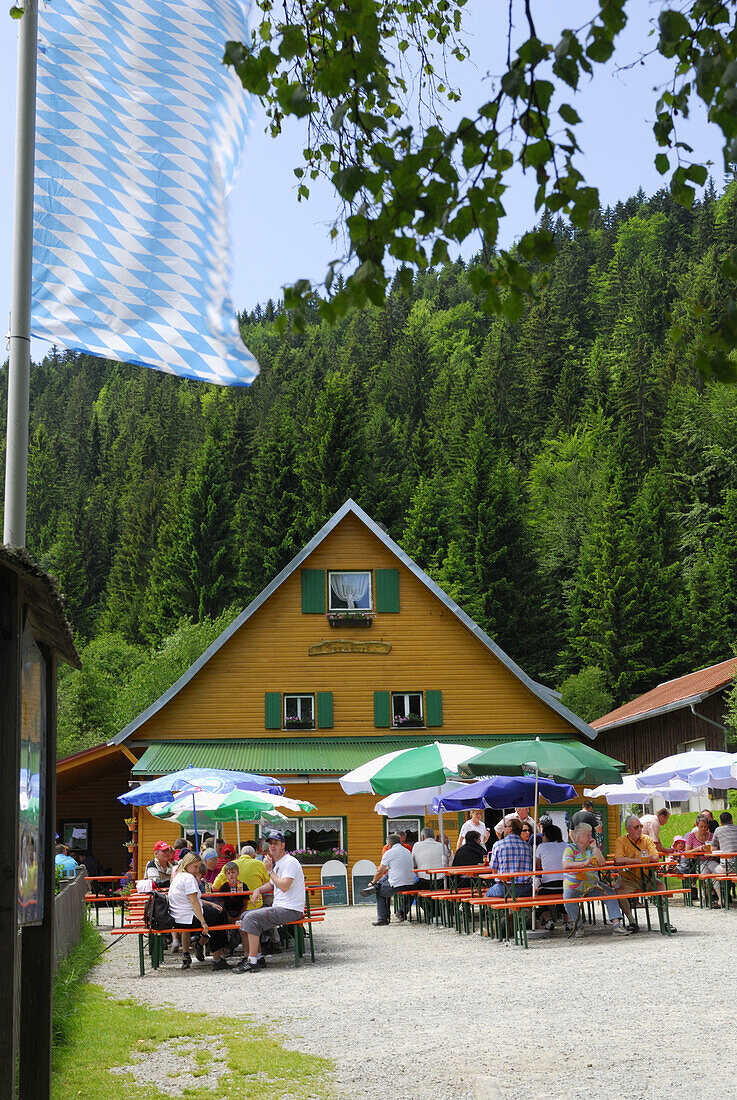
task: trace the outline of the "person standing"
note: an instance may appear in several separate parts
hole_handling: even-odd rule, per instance
[[[598,815],[594,812],[594,803],[589,799],[585,799],[582,805],[582,809],[574,814],[571,821],[571,832],[578,825],[582,823],[586,823],[590,825],[592,829],[592,834],[597,847],[602,848],[603,836],[603,827],[602,822]]]
[[[643,836],[649,837],[655,845],[656,849],[661,856],[667,854],[669,849],[664,848],[660,840],[660,828],[665,825],[670,815],[670,811],[664,807],[655,814],[640,815]]]
[[[478,834],[480,844],[485,848],[490,835],[490,831],[483,820],[483,809],[473,809],[470,813],[470,817],[461,827],[456,847],[457,851],[465,842],[465,838],[470,830]]]

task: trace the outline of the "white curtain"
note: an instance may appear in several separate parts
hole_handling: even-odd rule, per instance
[[[360,574],[331,574],[331,586],[334,593],[340,600],[347,603],[348,609],[354,609],[358,600],[362,605],[367,603],[369,583],[369,574],[364,573]]]
[[[306,831],[316,833],[326,833],[335,831],[340,833],[342,822],[342,818],[323,818],[311,820],[303,818]]]

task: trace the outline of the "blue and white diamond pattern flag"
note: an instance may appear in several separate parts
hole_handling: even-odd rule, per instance
[[[221,63],[226,41],[247,37],[246,13],[240,0],[48,0],[40,5],[32,311],[33,335],[71,349],[222,385],[249,385],[259,366],[243,344],[228,292],[230,272],[226,202],[245,138],[248,105],[237,77]]]

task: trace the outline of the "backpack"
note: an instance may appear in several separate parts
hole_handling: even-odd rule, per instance
[[[155,931],[171,928],[172,920],[170,913],[166,896],[155,889],[151,894],[146,903],[144,910],[144,922],[147,928]]]

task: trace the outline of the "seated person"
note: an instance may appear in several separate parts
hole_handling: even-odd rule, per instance
[[[481,843],[479,834],[471,830],[466,833],[464,842],[457,850],[451,864],[452,867],[469,867],[484,864],[488,853]],[[469,877],[449,876],[453,884],[460,888],[468,887],[471,881]]]
[[[260,938],[263,933],[302,918],[304,914],[306,891],[303,869],[295,857],[286,852],[285,834],[276,831],[269,836],[269,851],[264,860],[264,866],[270,881],[254,889],[250,902],[255,903],[263,894],[273,892],[273,904],[248,911],[241,917],[241,937],[245,954],[247,949],[248,954],[235,969],[240,974],[258,972],[266,966],[261,950]]]
[[[201,931],[209,935],[213,961],[213,970],[230,969],[220,953],[227,942],[226,931],[209,931],[209,924],[225,924],[223,908],[219,905],[201,901],[202,891],[199,879],[201,863],[199,856],[192,852],[186,852],[172,878],[168,896],[168,903],[173,926],[181,930],[182,950],[182,969],[189,969],[191,965],[190,944],[192,931]],[[198,949],[198,958],[204,961],[201,945]]]
[[[563,853],[566,847],[560,828],[548,818],[542,825],[542,843],[536,848],[536,869],[544,872],[540,878],[536,893],[542,897],[548,894],[563,894],[563,878],[562,865]],[[541,916],[550,932],[554,929],[556,916],[560,911],[559,907],[542,908]],[[566,930],[571,931],[566,921]]]
[[[55,867],[60,868],[65,876],[71,878],[75,877],[79,866],[75,859],[70,855],[67,846],[62,843],[58,843],[55,847]]]
[[[415,887],[417,877],[414,869],[412,855],[401,842],[399,834],[390,833],[387,839],[389,847],[381,856],[381,862],[370,883],[362,892],[367,897],[372,891],[376,896],[377,910],[377,920],[373,923],[376,927],[390,924],[390,900],[398,891]],[[402,899],[402,906],[397,915],[400,922],[406,918],[407,901],[411,907],[411,898]]]
[[[732,814],[728,811],[720,813],[720,824],[712,835],[712,846],[714,850],[729,853],[737,853],[737,828],[734,824]],[[720,865],[725,874],[735,875],[737,864],[736,858],[726,859],[720,856]]]
[[[635,893],[639,890],[664,889],[664,882],[656,877],[650,865],[659,862],[660,857],[654,841],[644,833],[640,819],[637,814],[630,814],[624,819],[625,833],[616,838],[614,849],[614,865],[641,864],[643,868],[627,867],[620,872],[616,892],[620,894]],[[629,900],[623,898],[620,903],[622,911],[629,921],[632,931],[639,931]]]
[[[512,874],[516,876],[512,879],[503,879],[493,884],[486,892],[487,897],[504,898],[507,891],[515,897],[525,897],[531,895],[532,850],[528,842],[522,838],[523,821],[513,816],[505,824],[503,838],[494,844],[489,863],[490,869],[500,874]]]
[[[157,887],[164,888],[169,886],[173,869],[173,851],[168,843],[164,841],[158,841],[154,844],[153,853],[153,859],[147,863],[144,872],[144,878],[152,880]]]
[[[425,889],[431,889],[433,885],[431,877],[422,873],[424,870],[447,866],[447,857],[446,850],[443,844],[436,840],[434,830],[428,826],[422,829],[421,839],[416,842],[412,849],[413,865],[417,871],[418,887]]]
[[[687,873],[688,869],[688,861],[685,857],[685,838],[681,835],[676,835],[672,841],[672,846],[670,850],[670,861],[664,869],[664,874],[673,874],[677,872]]]
[[[208,887],[212,888],[214,882],[218,875],[217,865],[219,862],[219,858],[215,848],[202,849],[201,857],[206,869],[203,878]]]
[[[686,851],[688,857],[693,853],[710,853],[712,845],[712,835],[710,811],[704,811],[697,815],[694,828],[686,835]],[[700,876],[722,873],[719,859],[701,858],[692,860],[692,870]],[[706,879],[705,881],[712,893],[712,907],[719,908],[719,895],[713,879]]]
[[[592,826],[587,822],[581,822],[571,830],[571,840],[565,847],[562,860],[563,876],[563,899],[598,898],[605,898],[604,904],[612,925],[612,933],[625,936],[630,930],[623,925],[619,904],[612,898],[615,891],[599,882],[596,868],[604,864],[604,857],[594,841]],[[564,904],[572,927],[571,935],[583,932],[584,924],[581,904]]]
[[[237,864],[232,861],[224,865],[222,872],[226,880],[220,887],[218,893],[223,894],[237,894],[237,896],[229,897],[219,897],[218,901],[222,905],[226,923],[238,923],[250,900],[243,892],[243,885],[239,880],[239,869]],[[233,949],[237,948],[240,943],[240,936],[238,932],[232,929],[227,932],[229,947]]]

